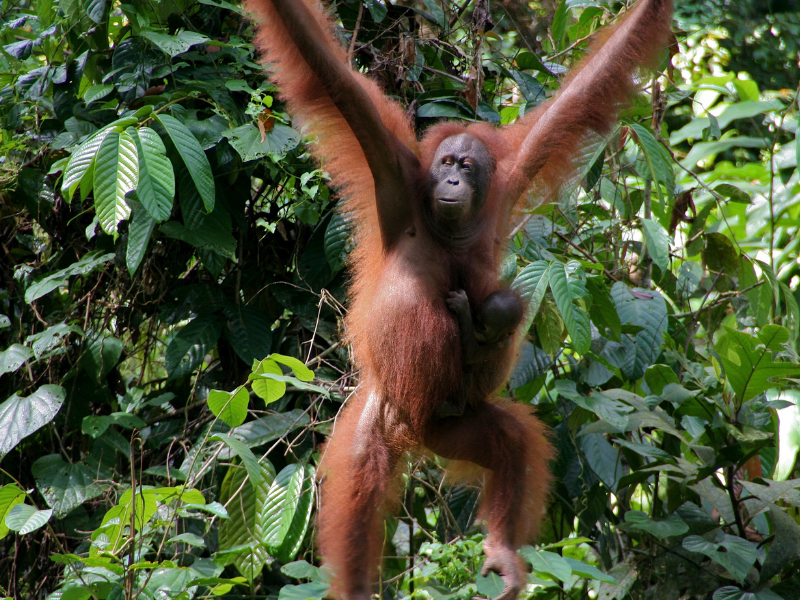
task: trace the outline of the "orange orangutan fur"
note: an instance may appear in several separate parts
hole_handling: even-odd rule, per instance
[[[481,141],[491,155],[494,169],[487,197],[475,221],[481,223],[480,236],[469,248],[469,268],[444,245],[424,257],[432,266],[429,274],[406,273],[382,237],[373,176],[362,147],[329,90],[302,54],[271,0],[247,0],[247,5],[259,22],[256,41],[269,72],[297,125],[316,139],[312,149],[343,198],[342,209],[354,222],[355,249],[350,258],[351,281],[347,332],[361,376],[360,388],[338,417],[319,470],[322,479],[319,542],[323,557],[335,576],[333,594],[351,600],[370,596],[364,582],[373,580],[383,544],[381,520],[398,487],[398,468],[405,451],[427,449],[454,461],[454,471],[464,472],[463,461],[473,464],[486,483],[481,514],[489,524],[486,553],[500,544],[516,548],[534,538],[543,514],[551,478],[548,466],[553,454],[545,429],[529,407],[494,398],[488,384],[509,376],[521,337],[470,380],[461,361],[458,324],[443,302],[455,283],[478,301],[497,289],[497,275],[512,217],[510,206],[534,193],[538,202],[549,201],[574,172],[574,161],[590,135],[606,136],[634,91],[632,75],[639,65],[653,66],[670,35],[672,0],[643,0],[615,26],[601,33],[586,58],[573,68],[556,97],[504,129],[484,124],[441,123],[430,128],[419,142],[404,109],[384,95],[375,83],[351,68],[335,32],[336,24],[313,0],[292,0],[306,5],[313,14],[315,52],[325,52],[344,63],[374,105],[385,129],[418,157],[420,174],[415,202],[417,211],[427,199],[427,174],[441,141],[464,132]],[[436,420],[435,409],[455,394],[468,396],[468,412],[456,421]],[[469,281],[454,280],[460,272],[470,272]],[[369,432],[360,429],[365,419],[374,425]]]

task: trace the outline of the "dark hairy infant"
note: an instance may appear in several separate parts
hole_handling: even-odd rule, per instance
[[[346,328],[360,375],[359,388],[338,417],[320,466],[319,549],[334,577],[332,595],[347,600],[366,600],[372,593],[383,543],[382,517],[395,499],[400,460],[406,452],[424,448],[450,460],[473,463],[486,482],[480,515],[488,527],[483,572],[495,571],[505,582],[500,600],[514,600],[527,576],[516,549],[535,538],[547,501],[553,451],[544,427],[529,407],[497,397],[496,391],[507,379],[521,341],[524,307],[519,297],[498,285],[499,269],[516,204],[530,197],[546,203],[573,172],[575,159],[589,134],[607,135],[612,131],[620,109],[636,91],[632,76],[639,65],[654,66],[670,36],[672,0],[640,0],[617,25],[601,32],[587,57],[572,69],[555,98],[502,129],[485,124],[440,123],[428,129],[420,140],[401,106],[388,99],[373,81],[354,70],[334,33],[335,23],[314,0],[247,0],[259,21],[257,42],[271,76],[296,121],[319,140],[312,150],[331,176],[333,185],[345,192],[342,209],[355,216],[355,246],[350,263],[352,278]]]

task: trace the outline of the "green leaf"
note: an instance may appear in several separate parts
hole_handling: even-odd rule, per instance
[[[558,309],[562,316],[576,352],[583,354],[589,351],[591,344],[591,329],[588,315],[572,303],[579,297],[575,292],[574,286],[570,285],[565,267],[562,263],[555,262],[550,265],[549,272],[549,284]]]
[[[654,363],[660,353],[664,334],[667,328],[667,312],[665,300],[658,292],[650,290],[630,289],[622,282],[618,282],[613,285],[611,293],[623,326],[631,325],[643,328],[632,337],[628,334],[623,335],[622,342],[626,354],[622,367],[623,374],[631,381],[643,377],[646,367]]]
[[[511,286],[513,290],[520,294],[523,299],[528,302],[528,311],[527,315],[529,319],[533,319],[538,312],[545,294],[550,284],[549,263],[542,261],[536,261],[525,266],[519,273],[514,280]]]
[[[130,487],[119,498],[118,504],[107,511],[102,520],[100,527],[94,530],[90,538],[95,542],[101,536],[105,536],[108,540],[107,550],[111,552],[118,551],[128,538],[128,528],[132,522],[135,531],[141,531],[155,516],[158,508],[156,494],[153,489],[143,488],[137,488],[135,495]],[[100,552],[100,548],[94,543],[90,551],[90,556],[97,556]]]
[[[774,386],[780,380],[800,372],[800,365],[787,362],[775,362],[772,357],[773,351],[770,347],[774,340],[788,340],[788,332],[782,327],[774,326],[761,334],[765,337],[757,337],[725,327],[725,333],[716,344],[715,349],[725,369],[725,376],[730,386],[740,403],[744,402]]]
[[[249,377],[250,380],[266,379],[287,384],[291,384],[300,389],[322,394],[326,396],[330,396],[330,392],[324,388],[304,382],[295,377],[284,375],[279,375],[271,373],[263,373],[259,374],[251,374]]]
[[[679,267],[677,277],[677,283],[676,288],[681,298],[688,298],[697,290],[702,280],[703,274],[703,268],[699,263],[692,261],[686,261]]]
[[[62,192],[67,202],[70,202],[75,192],[84,176],[93,174],[92,167],[99,150],[105,138],[113,130],[106,128],[92,136],[73,152],[64,171],[62,186]]]
[[[694,169],[698,162],[713,155],[736,148],[763,148],[767,146],[766,140],[760,138],[741,136],[733,136],[718,141],[694,143],[691,150],[681,162],[683,166],[689,169]]]
[[[251,448],[263,445],[286,435],[295,429],[307,426],[310,422],[310,416],[300,408],[280,413],[269,414],[241,425],[232,429],[229,433],[243,440]]]
[[[216,219],[214,214],[221,210],[218,206],[211,214],[205,215],[195,230],[174,221],[170,221],[162,225],[160,230],[163,235],[186,242],[199,249],[212,251],[230,259],[235,259],[236,241],[231,234],[229,228],[225,229],[225,224]]]
[[[15,531],[22,535],[30,533],[37,530],[46,524],[52,516],[53,510],[38,510],[31,506],[24,504],[17,504],[10,509],[6,515],[5,520],[5,524],[10,530]]]
[[[621,323],[615,306],[611,298],[609,289],[601,277],[589,277],[586,282],[586,286],[592,301],[590,309],[590,318],[601,334],[618,343],[621,338]]]
[[[569,15],[569,9],[566,0],[562,0],[557,7],[553,17],[552,30],[552,35],[558,49],[562,49],[561,42],[566,32]]]
[[[326,576],[321,569],[312,565],[304,560],[299,560],[283,565],[281,568],[281,572],[288,577],[295,579],[310,579],[320,581],[324,580]]]
[[[24,501],[27,495],[24,491],[19,489],[16,484],[6,484],[0,488],[0,540],[8,536],[9,530],[5,523],[5,518],[10,509]]]
[[[163,125],[179,153],[201,197],[207,212],[211,212],[215,205],[215,192],[213,176],[209,162],[197,139],[182,122],[170,115],[160,114],[155,117]]]
[[[265,522],[264,542],[273,554],[284,563],[292,559],[299,549],[308,527],[313,503],[313,469],[306,465],[296,463],[287,466],[277,475],[271,486],[265,507],[264,524]]]
[[[83,333],[79,327],[75,325],[68,325],[65,323],[59,323],[48,328],[42,332],[28,336],[25,341],[30,344],[37,359],[41,359],[48,353],[52,351],[56,352],[60,350],[67,336],[71,333],[82,335]]]
[[[386,16],[388,12],[387,7],[382,4],[379,0],[364,0],[364,4],[367,8],[370,13],[370,15],[375,23],[381,23]]]
[[[165,145],[155,130],[147,127],[142,127],[137,131],[131,127],[126,131],[136,143],[139,162],[139,179],[137,191],[138,199],[152,218],[158,222],[166,221],[171,213],[175,195],[175,177],[171,161],[167,158]]]
[[[525,560],[531,564],[534,574],[539,575],[544,574],[566,583],[572,574],[572,570],[570,564],[562,557],[555,553],[542,550],[536,550],[529,546],[523,546],[520,551]]]
[[[230,304],[225,306],[224,313],[227,319],[225,334],[238,356],[248,365],[252,365],[254,361],[260,361],[268,355],[272,346],[272,338],[271,323],[261,311],[239,304],[234,305]]]
[[[661,395],[665,386],[671,383],[678,384],[678,378],[673,369],[666,365],[660,364],[655,364],[648,367],[644,375],[645,381],[651,393],[657,395]]]
[[[650,219],[642,218],[643,231],[647,246],[647,250],[656,265],[665,273],[669,270],[670,259],[669,252],[670,239],[663,227],[657,222]]]
[[[133,277],[144,257],[151,237],[156,225],[156,221],[151,216],[140,204],[137,204],[133,210],[133,215],[129,225],[128,236],[126,251],[126,266],[131,277]]]
[[[330,584],[325,582],[314,581],[312,582],[296,585],[286,585],[282,587],[279,593],[278,600],[321,600],[327,597],[329,592]]]
[[[699,536],[694,535],[684,538],[682,545],[687,550],[705,555],[727,570],[741,585],[758,557],[758,550],[757,545],[739,537],[726,534],[722,534],[718,543],[710,542]]]
[[[77,275],[84,275],[89,273],[101,266],[114,259],[115,253],[101,254],[101,251],[91,251],[84,255],[81,259],[65,268],[45,276],[29,285],[25,291],[25,302],[30,303],[46,295],[59,287],[68,283],[69,277]]]
[[[114,85],[109,83],[104,84],[99,84],[91,86],[84,91],[83,99],[87,106],[97,100],[104,98],[114,90]]]
[[[238,466],[230,467],[223,480],[220,491],[220,500],[228,506],[229,519],[221,522],[219,528],[219,540],[220,548],[216,560],[222,564],[233,562],[241,574],[251,581],[260,573],[263,566],[273,560],[263,544],[264,538],[264,509],[270,485],[274,478],[274,472],[266,459],[258,466],[261,470],[259,486],[245,485],[246,470]]]
[[[730,184],[724,183],[715,186],[714,191],[718,194],[734,202],[746,204],[751,204],[751,200],[750,195],[738,188]]]
[[[758,591],[751,592],[747,592],[733,586],[726,586],[716,590],[713,595],[713,600],[785,600],[785,597],[776,593],[769,589],[762,589]]]
[[[204,548],[206,546],[205,542],[203,538],[195,534],[191,533],[183,533],[169,538],[168,543],[183,543],[191,546]]]
[[[138,155],[135,143],[128,134],[111,131],[105,137],[98,151],[94,169],[94,179],[93,184],[95,209],[101,226],[105,232],[116,236],[118,224],[130,216],[130,208],[125,198],[126,194],[135,190],[138,184]]]
[[[620,439],[614,441],[621,446],[635,452],[641,456],[646,457],[653,458],[660,462],[675,463],[674,459],[670,454],[665,451],[650,444],[630,442]]]
[[[769,508],[769,513],[772,524],[772,529],[775,533],[775,537],[770,546],[766,559],[763,563],[760,574],[760,582],[767,583],[782,570],[784,566],[800,559],[800,527],[790,515],[783,509],[773,504]]]
[[[86,337],[86,347],[80,363],[85,372],[97,382],[108,374],[118,363],[121,357],[123,350],[123,345],[122,341],[112,336],[104,335],[99,335],[94,333]]]
[[[272,353],[269,358],[290,368],[298,379],[305,382],[309,382],[313,380],[315,375],[313,371],[307,367],[302,361],[296,358],[276,353]]]
[[[438,0],[422,0],[429,12],[431,17],[433,17],[435,23],[440,27],[446,30],[448,27],[448,22],[441,5]]]
[[[61,518],[80,505],[101,495],[105,488],[96,481],[95,476],[98,470],[83,463],[67,463],[60,455],[52,454],[41,457],[32,464],[32,473],[36,482],[36,486],[57,518]]]
[[[570,566],[572,570],[572,574],[585,578],[613,584],[616,583],[616,579],[604,573],[597,568],[569,557],[564,557],[564,559]]]
[[[219,434],[211,437],[211,441],[220,441],[227,445],[240,459],[245,467],[249,478],[250,484],[253,488],[257,488],[262,482],[262,469],[258,460],[249,448],[240,440],[231,436],[223,434]]]
[[[29,348],[20,344],[13,344],[1,353],[0,351],[0,376],[6,373],[15,373],[23,364],[34,356],[33,351]]]
[[[656,184],[655,189],[663,205],[666,206],[661,188],[662,184],[671,198],[675,188],[675,182],[670,160],[664,148],[656,139],[650,130],[637,123],[632,122],[627,124],[633,132],[637,142],[643,153],[650,172],[650,177]]]
[[[238,152],[244,162],[254,161],[271,154],[281,156],[297,147],[300,142],[300,135],[292,128],[276,122],[273,127],[265,132],[262,140],[262,133],[256,125],[250,123],[222,133],[229,139],[230,145]]]
[[[706,234],[704,257],[706,261],[708,269],[713,272],[723,272],[730,276],[737,274],[740,263],[739,253],[733,243],[728,237],[721,233],[715,232],[711,232]]]
[[[222,321],[214,314],[197,317],[178,332],[168,345],[165,357],[165,365],[171,379],[175,379],[189,374],[202,364],[205,357],[215,346],[222,330]]]
[[[348,243],[351,234],[350,229],[351,224],[348,216],[337,210],[333,215],[330,220],[326,229],[324,239],[324,249],[326,258],[330,267],[333,272],[339,271],[344,265]]]
[[[231,427],[236,427],[244,423],[247,413],[247,409],[249,402],[249,393],[245,386],[241,386],[233,393],[216,390],[210,390],[208,396],[207,403],[213,414],[221,419]]]
[[[689,526],[676,514],[669,515],[668,517],[655,519],[640,511],[629,511],[625,513],[625,522],[630,528],[643,531],[661,539],[683,535],[689,531]]]
[[[89,588],[79,585],[80,586],[71,587],[63,590],[59,597],[59,600],[87,600],[92,597],[92,592]]]
[[[279,365],[269,357],[260,362],[253,370],[251,377],[253,391],[268,405],[282,397],[286,391],[286,385],[285,381],[259,376],[267,374],[282,376],[282,371]]]
[[[179,55],[188,51],[191,46],[202,43],[208,42],[210,38],[202,34],[190,31],[180,31],[174,35],[171,35],[150,30],[143,29],[141,35],[152,42],[166,54],[172,57]]]
[[[51,421],[59,411],[67,395],[63,387],[48,384],[42,386],[29,396],[25,397],[21,396],[16,393],[0,405],[0,459],[10,452],[21,440],[38,430]]]

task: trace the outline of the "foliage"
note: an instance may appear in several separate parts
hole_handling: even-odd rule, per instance
[[[0,269],[0,592],[8,597],[77,599],[235,597],[324,598],[329,581],[314,552],[315,464],[338,409],[357,383],[340,328],[346,308],[346,257],[351,248],[348,217],[334,211],[338,192],[326,188],[327,174],[309,159],[300,126],[292,123],[259,65],[241,8],[222,0],[172,0],[119,4],[102,0],[0,1],[0,237],[4,255]],[[537,407],[558,444],[557,481],[540,545],[520,551],[532,572],[527,598],[632,598],[793,599],[800,580],[800,477],[794,462],[800,443],[797,379],[800,192],[797,93],[778,90],[795,41],[777,49],[741,25],[707,30],[703,10],[735,10],[707,2],[679,8],[681,51],[631,108],[612,137],[587,146],[580,175],[555,204],[526,212],[513,231],[503,277],[528,301],[528,335],[505,393]],[[560,74],[581,56],[588,36],[613,15],[603,2],[562,2],[542,19],[550,33],[517,35],[511,16],[531,20],[527,3],[499,2],[487,35],[472,20],[472,3],[345,1],[336,7],[353,60],[412,111],[420,131],[443,116],[508,124],[555,92]],[[466,597],[498,593],[498,576],[481,577],[482,535],[475,519],[476,489],[444,482],[441,462],[423,458],[409,465],[401,511],[386,522],[385,596]],[[760,71],[731,50],[746,39]]]

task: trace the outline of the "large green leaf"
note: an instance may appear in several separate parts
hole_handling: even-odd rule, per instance
[[[27,360],[31,359],[34,355],[33,351],[29,348],[20,344],[13,344],[1,353],[0,351],[0,376],[6,373],[12,373],[18,370]]]
[[[255,361],[264,359],[270,352],[272,344],[272,338],[271,323],[262,312],[241,304],[230,304],[225,306],[224,312],[227,322],[225,333],[234,350],[246,364],[251,365]]]
[[[265,508],[270,486],[274,478],[274,471],[268,461],[264,460],[259,466],[261,470],[260,483],[256,486],[248,485],[244,482],[247,474],[245,469],[240,466],[231,466],[223,479],[220,491],[220,501],[224,503],[228,511],[229,519],[220,522],[219,531],[220,554],[216,560],[224,564],[233,563],[242,575],[251,581],[260,573],[263,566],[273,560],[264,545],[264,528]]]
[[[779,573],[784,566],[796,561],[800,561],[800,527],[792,517],[783,509],[773,504],[769,508],[769,513],[775,535],[774,539],[769,547],[769,551],[763,563],[760,574],[760,582],[766,583]]]
[[[257,419],[250,421],[232,429],[230,434],[242,439],[250,448],[263,445],[286,435],[297,428],[304,427],[310,423],[310,418],[306,411],[299,408],[284,412],[266,415]]]
[[[527,315],[528,319],[533,319],[538,311],[545,294],[550,283],[549,271],[550,267],[549,263],[542,261],[536,261],[525,266],[516,277],[513,282],[511,287],[518,293],[528,302]]]
[[[12,483],[0,487],[0,540],[8,536],[9,530],[5,523],[5,518],[10,509],[23,502],[27,496],[26,492],[20,489],[17,485]]]
[[[30,435],[51,421],[58,412],[67,394],[63,387],[48,384],[42,386],[29,396],[25,397],[15,394],[0,405],[0,459],[10,452],[21,440]]]
[[[351,219],[346,215],[337,210],[331,218],[326,229],[324,239],[324,249],[326,258],[330,267],[334,273],[343,267],[346,257],[347,248],[351,233]]]
[[[577,300],[580,296],[574,282],[575,277],[568,277],[565,265],[559,262],[555,262],[550,265],[549,272],[549,284],[558,309],[562,316],[576,352],[582,355],[589,351],[591,344],[591,329],[589,317],[583,310],[573,304],[573,300]]]
[[[612,583],[616,583],[615,579],[599,570],[598,568],[568,557],[565,557],[565,561],[570,565],[573,574],[584,578],[597,580],[598,581]]]
[[[163,125],[180,155],[202,199],[207,212],[211,212],[215,205],[215,187],[210,164],[198,140],[184,124],[173,116],[165,114],[159,114],[156,118]]]
[[[642,227],[645,239],[647,243],[647,250],[656,265],[664,272],[668,272],[670,259],[669,254],[669,237],[664,229],[658,222],[651,219],[642,218]]]
[[[202,34],[191,31],[182,30],[174,35],[171,35],[150,30],[143,30],[141,35],[151,41],[165,53],[172,57],[187,52],[191,46],[209,41],[208,37]]]
[[[58,351],[69,334],[74,333],[79,335],[83,335],[82,329],[75,325],[69,325],[65,323],[58,323],[41,332],[28,336],[25,341],[30,344],[37,359],[41,359],[52,351]]]
[[[171,213],[175,194],[175,178],[171,161],[167,158],[164,144],[160,137],[152,128],[142,127],[137,131],[131,128],[127,130],[132,139],[136,142],[139,160],[139,179],[137,194],[139,200],[152,218],[159,222],[167,221]]]
[[[213,441],[219,441],[225,444],[238,456],[245,468],[249,477],[250,485],[255,488],[261,484],[262,470],[258,460],[246,444],[237,438],[229,435],[219,434],[209,438]]]
[[[93,333],[87,336],[85,352],[81,358],[81,366],[91,378],[98,382],[104,377],[116,366],[119,361],[123,351],[123,342],[117,338],[110,336]]]
[[[301,137],[293,128],[277,123],[270,129],[262,133],[256,125],[249,123],[222,134],[229,139],[231,145],[239,154],[244,162],[257,160],[271,154],[282,155],[298,146]]]
[[[87,173],[91,173],[91,169],[100,148],[105,138],[111,131],[111,129],[104,129],[87,140],[73,152],[67,165],[64,171],[62,186],[62,191],[65,199],[70,202],[74,193]]]
[[[208,396],[207,403],[211,412],[231,427],[235,427],[243,424],[247,415],[247,409],[249,402],[249,394],[246,387],[241,386],[233,393],[217,390],[210,390]]]
[[[286,466],[278,475],[272,483],[264,510],[264,541],[271,553],[284,562],[289,562],[297,552],[308,528],[313,502],[313,467],[298,463]]]
[[[700,536],[694,535],[684,538],[682,545],[687,550],[705,555],[724,568],[740,583],[744,583],[746,577],[758,557],[758,548],[756,544],[736,536],[721,534],[718,542],[710,542]]]
[[[713,600],[786,600],[786,597],[766,588],[756,591],[745,591],[734,586],[725,586],[716,590],[713,595]]]
[[[67,284],[69,277],[77,275],[84,275],[89,273],[101,266],[114,259],[115,253],[106,253],[104,254],[99,251],[91,251],[84,255],[81,259],[65,268],[53,273],[49,274],[38,280],[30,284],[25,291],[25,301],[30,303],[47,294],[61,286]]]
[[[669,515],[668,517],[655,519],[643,512],[639,511],[629,511],[625,513],[625,522],[628,528],[643,531],[662,539],[670,537],[683,535],[689,531],[689,526],[676,514]]]
[[[41,457],[32,464],[32,472],[38,489],[54,512],[57,518],[63,517],[73,509],[87,501],[97,497],[103,493],[104,487],[95,480],[96,470],[83,463],[67,463],[60,455],[52,454]]]
[[[572,572],[571,565],[561,556],[552,552],[541,550],[536,550],[530,546],[523,546],[521,553],[527,562],[531,564],[534,574],[539,576],[544,574],[555,580],[559,580],[563,582],[568,582]]]
[[[650,130],[637,123],[627,123],[634,133],[639,146],[642,150],[650,172],[649,174],[653,181],[661,185],[656,185],[655,189],[663,205],[665,205],[661,186],[665,187],[668,197],[672,197],[675,186],[674,177],[669,156],[664,148],[656,139]]]
[[[151,237],[156,225],[156,221],[140,204],[136,204],[133,210],[133,215],[130,222],[126,250],[126,265],[129,273],[132,277],[138,269],[145,255]]]
[[[128,134],[110,131],[99,147],[94,167],[94,179],[93,184],[95,209],[101,226],[105,232],[116,236],[118,224],[130,216],[130,208],[125,198],[126,194],[135,190],[138,184],[138,155],[135,142]]]
[[[281,588],[278,596],[278,600],[321,600],[327,597],[329,592],[330,584],[322,581],[312,581],[312,582],[296,585],[286,585]]]
[[[780,380],[800,372],[800,365],[794,363],[773,361],[773,356],[789,338],[788,332],[785,328],[774,325],[766,325],[760,332],[757,337],[725,327],[725,333],[716,344],[715,349],[725,369],[725,376],[739,402],[744,402],[774,386]]]
[[[654,363],[660,352],[664,334],[667,328],[667,313],[665,300],[657,291],[635,289],[631,290],[623,282],[616,282],[612,288],[611,294],[623,325],[631,325],[643,328],[633,336],[626,334],[622,336],[622,343],[625,348],[626,354],[622,369],[623,374],[631,381],[642,377],[647,367]]]
[[[205,356],[214,348],[222,330],[222,321],[215,315],[198,316],[179,331],[169,344],[166,351],[165,364],[168,373],[171,378],[179,378],[192,372],[201,364]]]
[[[53,510],[38,510],[32,506],[24,504],[17,504],[10,509],[6,515],[5,520],[5,524],[9,529],[17,532],[23,536],[37,530],[43,526],[52,518]]]

